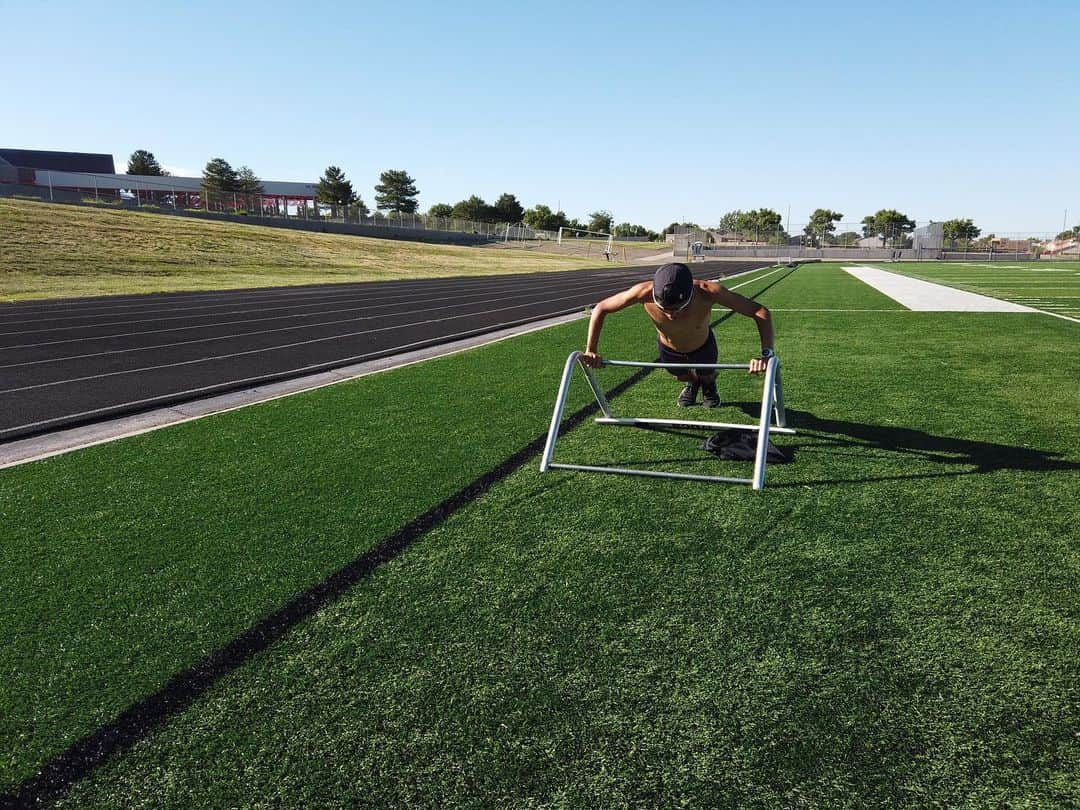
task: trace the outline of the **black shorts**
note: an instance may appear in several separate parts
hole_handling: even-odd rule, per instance
[[[710,328],[708,338],[704,344],[696,350],[686,353],[675,351],[657,339],[660,358],[660,362],[681,363],[697,363],[716,364],[718,356],[718,348],[714,333]],[[677,376],[687,374],[687,369],[665,369],[671,374]],[[712,369],[696,369],[700,373],[710,374],[715,371]]]

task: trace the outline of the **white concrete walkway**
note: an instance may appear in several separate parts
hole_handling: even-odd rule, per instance
[[[911,310],[920,311],[1009,312],[1025,312],[1032,313],[1041,311],[1018,304],[945,286],[866,266],[842,267],[848,273]]]

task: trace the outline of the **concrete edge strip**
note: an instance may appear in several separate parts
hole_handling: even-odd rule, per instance
[[[65,429],[44,435],[15,440],[0,446],[0,470],[186,422],[258,404],[440,357],[447,356],[584,318],[589,313],[584,309],[580,312],[550,318],[473,337],[295,378],[107,420],[102,422]]]

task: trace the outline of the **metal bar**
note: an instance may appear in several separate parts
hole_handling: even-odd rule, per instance
[[[618,366],[648,368],[703,369],[734,369],[749,370],[749,364],[719,364],[697,363],[668,363],[609,360],[602,360],[604,366]]]
[[[769,359],[766,369],[766,377],[764,382],[757,447],[755,460],[752,486],[755,491],[763,489],[765,482],[770,423],[777,369],[779,364],[775,356]]]
[[[786,427],[786,412],[784,404],[781,369],[778,363],[776,371],[774,393],[774,411],[775,425],[773,429],[776,432],[784,432],[776,430],[776,426],[781,427]]]
[[[698,481],[720,483],[753,484],[752,479],[731,477],[696,475],[692,474],[642,470],[616,467],[604,467],[585,465],[552,463],[548,466],[553,469],[561,469],[616,474]]]
[[[557,440],[558,432],[569,391],[569,386],[575,365],[582,352],[576,351],[571,353],[566,362],[560,384],[539,471],[544,472],[550,467]]]
[[[596,379],[590,367],[580,364],[596,399],[598,404],[605,416],[609,418],[613,417],[613,413],[609,403],[603,390]]]
[[[750,430],[760,430],[760,424],[723,423],[665,419],[622,417],[605,418],[599,417],[593,421],[598,424],[628,425],[628,426],[653,424],[657,425]],[[795,435],[796,431],[792,428],[773,426],[771,431],[787,435]]]

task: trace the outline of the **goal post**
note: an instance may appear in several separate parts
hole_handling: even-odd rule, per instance
[[[613,252],[613,235],[609,233],[597,232],[565,226],[560,226],[558,230],[557,243],[561,246],[565,241],[578,240],[602,243],[605,250],[609,252]]]

